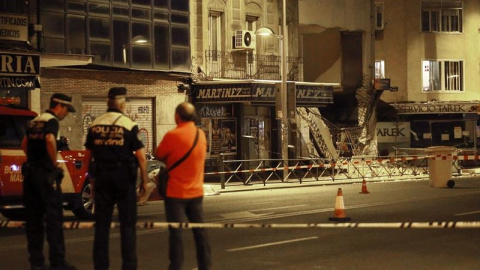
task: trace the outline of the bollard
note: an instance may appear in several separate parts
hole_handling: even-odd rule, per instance
[[[223,153],[220,153],[219,155],[219,159],[218,159],[220,172],[224,172],[225,167],[224,164],[224,157]],[[221,189],[225,189],[225,174],[223,173],[220,174],[221,182]]]

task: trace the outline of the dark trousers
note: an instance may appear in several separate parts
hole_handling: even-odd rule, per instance
[[[136,238],[137,207],[136,200],[136,195],[135,178],[127,166],[114,168],[99,166],[95,173],[95,187],[94,191],[95,199],[95,235],[93,252],[94,266],[96,270],[103,270],[109,268],[109,237],[111,221],[115,203],[117,204],[118,210],[118,217],[120,222],[121,244],[122,270],[128,270],[137,269]]]
[[[166,198],[165,202],[165,206],[167,222],[182,222],[203,223],[203,197],[187,199]],[[212,263],[210,245],[209,246],[207,231],[204,229],[197,228],[192,229],[195,242],[198,267],[199,270],[206,270],[210,269]],[[170,263],[169,270],[178,270],[182,269],[183,261],[184,257],[183,252],[182,229],[177,229],[169,228],[169,255]]]
[[[48,184],[48,179],[53,169],[45,166],[38,165],[32,166],[31,170],[25,176],[23,186],[26,220],[26,233],[28,245],[29,261],[32,266],[42,266],[46,263],[43,253],[43,248],[45,236],[45,231],[49,247],[49,259],[52,267],[61,266],[65,265],[65,249],[63,229],[63,211],[62,194],[60,185],[53,184]]]

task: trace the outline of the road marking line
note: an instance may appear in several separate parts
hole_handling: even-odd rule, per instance
[[[261,211],[274,210],[290,208],[300,207],[307,206],[306,204],[301,204],[303,205],[296,205],[288,206],[278,207],[266,208],[251,210],[249,211]]]
[[[249,218],[263,216],[266,214],[256,214],[249,211],[239,211],[237,212],[232,212],[220,214],[221,217],[224,218],[228,219],[237,218]]]
[[[288,244],[291,243],[303,241],[318,239],[320,237],[310,237],[306,238],[302,238],[289,240],[276,242],[269,243],[265,244],[249,246],[245,247],[229,249],[225,250],[228,252],[233,252],[246,250],[260,248],[278,245]]]
[[[469,212],[456,214],[453,216],[459,216],[468,215],[480,213],[480,211],[472,211],[474,212]]]

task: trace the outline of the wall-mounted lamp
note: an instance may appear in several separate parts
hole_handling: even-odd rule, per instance
[[[255,32],[256,35],[265,36],[272,36],[277,38],[281,40],[284,37],[281,35],[276,35],[274,31],[271,28],[267,27],[264,27],[257,29]]]
[[[142,35],[138,35],[134,37],[131,42],[133,43],[131,44],[135,44],[138,45],[148,43],[148,39],[147,39]]]

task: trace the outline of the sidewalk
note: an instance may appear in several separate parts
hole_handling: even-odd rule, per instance
[[[221,183],[207,182],[204,185],[206,196],[217,195],[222,193],[239,192],[245,191],[264,190],[286,188],[294,188],[318,186],[333,185],[355,184],[356,183],[361,184],[363,180],[359,178],[353,179],[341,179],[333,180],[329,177],[322,177],[317,180],[314,178],[303,178],[301,184],[298,179],[290,179],[287,181],[282,182],[281,180],[268,180],[265,185],[259,180],[251,182],[246,185],[239,181],[230,182],[225,184],[225,189],[221,189]],[[416,177],[408,175],[410,176],[398,177],[386,177],[366,178],[365,180],[369,183],[391,181],[420,181],[429,180],[428,175],[420,175]]]
[[[302,183],[297,179],[290,179],[287,181],[282,182],[281,180],[268,180],[265,185],[259,180],[253,181],[245,185],[238,180],[229,182],[225,184],[225,189],[221,189],[220,179],[216,182],[209,181],[204,183],[205,192],[205,196],[218,195],[222,193],[240,192],[247,191],[264,190],[286,188],[295,188],[319,186],[332,185],[361,184],[363,180],[359,178],[351,179],[345,179],[345,178],[333,180],[329,177],[322,177],[317,180],[314,178],[306,178],[302,179]],[[414,176],[409,175],[397,177],[385,177],[365,178],[366,182],[370,183],[392,181],[429,181],[429,175],[423,174],[422,175]],[[453,180],[457,179],[480,178],[480,168],[472,168],[470,169],[462,169],[460,174],[451,175]]]

